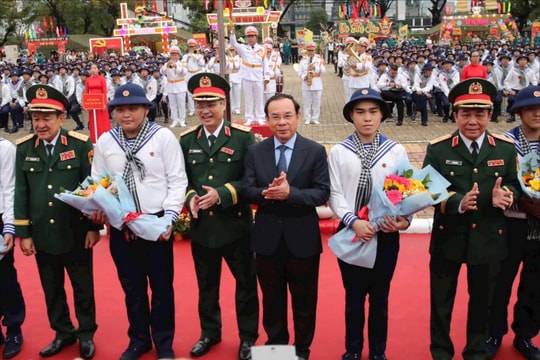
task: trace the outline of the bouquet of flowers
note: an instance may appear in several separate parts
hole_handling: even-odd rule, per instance
[[[160,236],[167,231],[168,226],[172,226],[172,218],[169,214],[161,217],[154,215],[137,212],[134,200],[127,186],[121,176],[114,176],[113,178],[117,188],[117,193],[114,195],[99,186],[94,195],[94,200],[105,214],[110,225],[119,230],[121,230],[126,226],[137,236],[146,240],[153,241],[157,241]]]
[[[113,195],[115,195],[117,191],[114,181],[109,175],[106,175],[96,181],[92,177],[88,176],[75,190],[71,191],[61,188],[61,192],[53,195],[54,197],[86,214],[90,214],[100,209],[99,205],[95,202],[94,195],[96,191],[99,187],[105,189]]]
[[[172,225],[172,217],[168,215],[159,218],[154,215],[144,214],[136,212],[136,207],[132,196],[123,179],[119,176],[112,176],[107,174],[96,180],[88,176],[78,188],[73,191],[63,191],[53,196],[86,214],[90,214],[96,211],[100,210],[104,212],[110,225],[119,230],[121,230],[126,226],[137,236],[150,241],[155,241],[159,238],[161,234],[166,232],[168,226]]]
[[[451,184],[430,165],[420,170],[411,165],[407,160],[403,160],[397,164],[392,173],[386,177],[382,188],[375,187],[371,196],[370,202],[368,206],[369,210],[369,218],[372,223],[379,224],[384,219],[384,215],[390,215],[391,217],[402,216],[409,216],[425,208],[441,202],[449,197],[448,191],[445,189]]]
[[[520,158],[519,165],[518,176],[521,187],[524,192],[527,196],[531,198],[540,199],[540,162],[538,158],[538,154],[536,152],[532,152]]]
[[[174,224],[174,226],[173,231],[177,233],[183,234],[187,234],[189,232],[191,225],[191,216],[187,213],[182,212],[178,217],[177,221]]]

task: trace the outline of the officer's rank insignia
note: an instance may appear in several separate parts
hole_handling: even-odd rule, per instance
[[[75,151],[73,150],[69,150],[71,151],[68,151],[60,153],[60,161],[64,161],[69,160],[75,158]]]
[[[40,160],[40,158],[38,157],[26,157],[25,160],[27,162],[39,162]]]
[[[481,84],[477,82],[474,82],[470,84],[469,88],[468,93],[474,95],[482,94],[483,92],[483,88]]]
[[[454,147],[458,146],[459,142],[459,135],[458,137],[457,135],[453,137],[452,140],[452,147]]]
[[[220,150],[220,151],[225,153],[229,155],[233,155],[234,154],[234,150],[229,148],[223,147]]]
[[[491,146],[495,147],[496,145],[495,141],[493,137],[488,135],[487,138],[490,145]]]
[[[504,160],[502,159],[497,159],[495,160],[490,160],[487,162],[487,166],[489,167],[494,166],[504,166]]]
[[[445,163],[447,165],[451,165],[460,166],[462,165],[462,161],[456,160],[446,160]]]
[[[65,146],[67,145],[67,139],[63,134],[61,137],[61,144]]]

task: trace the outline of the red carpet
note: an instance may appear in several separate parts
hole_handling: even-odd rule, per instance
[[[417,360],[429,359],[429,289],[428,266],[428,235],[402,235],[400,255],[391,290],[389,336],[387,355],[390,360],[412,359]],[[123,296],[108,249],[108,238],[103,238],[96,248],[94,253],[97,312],[99,327],[95,337],[97,349],[96,359],[117,359],[128,343],[126,333],[127,325]],[[320,293],[316,334],[312,348],[312,360],[339,359],[344,350],[344,296],[336,258],[326,247],[322,257],[320,276]],[[178,357],[189,357],[189,351],[200,334],[197,313],[197,289],[188,240],[175,243],[176,334],[174,347]],[[15,358],[20,360],[39,359],[38,352],[55,337],[48,324],[42,292],[34,258],[25,258],[16,248],[16,263],[27,306],[27,317],[22,329],[25,340],[22,352]],[[208,360],[236,359],[239,342],[234,314],[233,292],[234,288],[230,272],[224,271],[221,302],[224,321],[223,341],[202,358]],[[452,335],[455,342],[456,353],[460,354],[464,344],[466,297],[465,282],[461,279],[453,320]],[[521,359],[511,345],[512,336],[505,336],[498,359]],[[78,346],[74,345],[52,359],[65,360],[78,356]],[[258,344],[263,344],[266,338],[261,327]],[[145,360],[156,359],[154,351],[141,358]],[[368,349],[364,349],[364,360]],[[534,341],[538,346],[538,338]]]

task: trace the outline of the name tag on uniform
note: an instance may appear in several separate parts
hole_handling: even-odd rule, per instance
[[[489,167],[494,166],[504,166],[504,160],[502,159],[497,159],[495,160],[489,160],[487,163],[487,164]]]
[[[198,154],[203,152],[203,150],[201,149],[189,149],[189,153],[192,154]]]
[[[220,150],[225,153],[229,155],[233,155],[234,154],[234,150],[229,148],[224,147],[223,146]]]
[[[445,164],[448,165],[460,166],[462,165],[462,161],[454,160],[446,160]]]
[[[64,161],[75,158],[75,151],[73,150],[69,150],[71,151],[68,151],[60,153],[60,160],[63,161]]]
[[[27,162],[39,162],[40,160],[40,158],[38,157],[26,157],[25,160]]]

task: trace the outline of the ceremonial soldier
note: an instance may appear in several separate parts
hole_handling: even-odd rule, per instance
[[[255,142],[249,127],[226,122],[223,118],[226,107],[226,96],[230,88],[226,80],[218,75],[210,73],[201,73],[192,77],[188,84],[188,89],[193,95],[197,114],[202,124],[182,134],[181,141],[189,181],[185,204],[193,219],[191,229],[193,255],[199,291],[199,300],[198,307],[201,329],[200,338],[191,351],[191,356],[196,357],[204,355],[215,345],[221,341],[221,313],[219,303],[221,265],[224,258],[236,281],[236,313],[240,339],[239,360],[251,359],[251,348],[258,336],[258,304],[254,257],[249,245],[252,214],[250,206],[243,195],[244,157],[249,146]]]
[[[14,69],[10,74],[10,79],[4,89],[8,91],[9,100],[5,105],[2,101],[2,107],[1,111],[3,116],[7,119],[9,113],[11,115],[13,126],[9,132],[10,133],[14,133],[18,132],[18,129],[23,127],[24,116],[23,111],[23,107],[19,102],[19,91],[21,84],[19,77],[19,73],[17,69]]]
[[[432,141],[428,146],[423,166],[431,165],[449,181],[450,197],[436,206],[430,244],[431,330],[430,354],[434,360],[450,359],[454,358],[454,348],[450,335],[450,323],[460,269],[464,263],[467,268],[467,276],[469,299],[468,304],[466,345],[462,352],[464,360],[486,359],[485,343],[492,292],[501,261],[507,254],[506,241],[507,233],[504,211],[512,206],[521,193],[516,172],[516,150],[511,140],[488,132],[486,129],[490,119],[496,88],[486,80],[478,78],[470,78],[454,86],[449,95],[458,129],[453,133]]]
[[[35,256],[47,307],[47,314],[52,328],[55,332],[55,339],[39,353],[41,357],[53,356],[79,340],[80,355],[85,359],[91,359],[95,353],[93,337],[97,327],[96,321],[92,263],[92,249],[100,237],[99,231],[101,227],[92,223],[79,211],[57,200],[53,195],[65,189],[74,190],[90,173],[93,150],[92,144],[88,136],[72,131],[68,132],[61,128],[65,118],[64,112],[69,106],[69,101],[61,92],[50,86],[44,85],[34,85],[28,89],[27,96],[35,135],[29,135],[17,140],[15,202],[14,211],[16,236],[21,238],[20,245],[23,254],[27,256]],[[78,328],[72,323],[66,297],[64,279],[66,270],[72,284]]]
[[[156,97],[154,101],[158,114],[160,109],[164,117],[164,123],[169,123],[169,110],[167,102],[167,96],[165,92],[164,93],[167,82],[167,78],[160,73],[160,67],[153,68],[153,73],[152,75],[156,81],[157,85],[157,92]]]
[[[361,88],[367,88],[371,86],[371,76],[370,70],[372,66],[372,58],[366,51],[369,46],[369,40],[362,36],[356,43],[356,49],[357,55],[347,54],[344,67],[344,73],[347,69],[350,72],[349,77],[349,93],[351,94]]]
[[[377,86],[381,93],[381,97],[386,101],[390,101],[397,106],[398,118],[396,125],[401,126],[403,122],[404,114],[404,105],[403,101],[407,91],[408,83],[404,75],[398,72],[398,66],[395,64],[391,64],[388,72],[383,74],[379,79],[377,83]]]
[[[316,124],[320,124],[320,111],[323,87],[323,82],[321,77],[325,72],[325,66],[323,57],[315,52],[317,46],[314,42],[310,42],[306,45],[307,55],[300,60],[298,74],[302,80],[302,98],[304,106],[304,122],[306,125],[311,123]]]
[[[258,30],[253,26],[249,26],[245,29],[245,33],[247,40],[247,44],[238,44],[234,29],[231,29],[230,38],[230,42],[242,60],[239,75],[243,80],[242,85],[244,90],[245,118],[245,125],[251,125],[252,123],[265,124],[264,103],[264,83],[270,81],[265,74],[268,62],[265,56],[265,48],[257,42]]]
[[[237,115],[241,113],[240,108],[241,102],[242,79],[239,73],[239,71],[241,64],[241,59],[232,46],[229,46],[227,55],[230,59],[228,60],[232,63],[232,68],[229,75],[229,82],[231,86],[230,97],[230,104],[232,113]]]
[[[502,78],[502,74],[500,68],[495,67],[495,59],[489,55],[483,62],[483,64],[486,68],[487,74],[487,80],[491,82],[497,89],[497,96],[493,99],[494,105],[493,113],[490,121],[497,123],[498,121],[498,117],[501,113],[502,95],[501,85],[500,81]]]
[[[172,122],[170,126],[172,128],[177,126],[186,127],[186,98],[187,88],[186,77],[187,71],[180,59],[180,49],[176,46],[172,46],[170,49],[170,59],[160,68],[160,73],[166,77],[167,81],[164,89],[164,93],[170,105],[171,115]]]
[[[142,84],[147,98],[151,103],[149,112],[147,116],[149,121],[155,121],[157,109],[155,101],[156,96],[158,87],[156,79],[150,75],[150,70],[147,66],[143,66],[139,68],[139,72],[140,76],[139,77]]]
[[[199,48],[199,44],[195,39],[190,39],[187,41],[188,49],[188,53],[183,56],[182,61],[183,65],[187,71],[185,78],[186,82],[194,75],[204,70],[206,65],[205,58],[204,54],[202,54]],[[194,115],[194,103],[191,95],[188,91],[187,95],[189,114],[187,115],[191,116]]]

